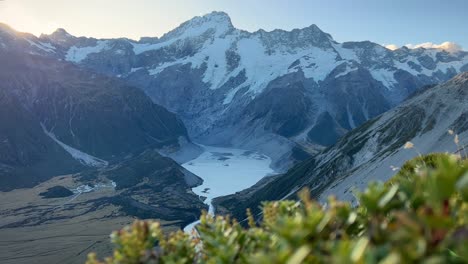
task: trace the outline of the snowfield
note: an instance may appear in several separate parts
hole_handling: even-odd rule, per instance
[[[205,146],[201,146],[205,150],[199,157],[183,164],[182,166],[191,172],[199,176],[204,180],[203,184],[192,189],[197,194],[206,198],[205,203],[209,205],[209,213],[214,214],[214,209],[210,201],[217,197],[232,194],[250,187],[266,176],[276,172],[270,168],[271,158],[257,152],[239,149],[217,147]],[[197,221],[185,227],[183,231],[191,232],[193,228],[200,221]]]
[[[98,40],[95,46],[79,47],[74,46],[70,48],[67,52],[65,59],[68,61],[77,63],[81,62],[87,58],[89,54],[97,53],[110,49],[108,41]]]

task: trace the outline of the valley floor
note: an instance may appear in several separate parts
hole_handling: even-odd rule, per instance
[[[110,242],[110,235],[112,231],[117,230],[134,221],[133,217],[124,215],[120,212],[118,207],[108,204],[103,204],[97,208],[92,201],[115,195],[115,189],[108,186],[104,188],[93,188],[93,191],[78,193],[70,197],[43,199],[39,194],[51,187],[60,185],[72,188],[77,186],[71,175],[55,177],[33,188],[19,189],[8,192],[0,192],[0,263],[4,264],[33,263],[84,263],[88,253],[95,252],[102,256],[109,256],[112,252],[112,246]],[[178,223],[162,221],[163,229],[168,231],[178,229]]]

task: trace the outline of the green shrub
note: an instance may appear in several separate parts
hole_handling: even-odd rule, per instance
[[[136,221],[133,225],[113,234],[112,239],[116,246],[113,256],[106,259],[103,263],[269,263],[380,263],[384,264],[403,263],[468,263],[468,162],[459,160],[453,156],[437,154],[414,159],[403,166],[401,171],[388,184],[370,183],[366,190],[358,195],[359,206],[353,207],[347,202],[343,202],[330,198],[325,206],[310,199],[309,191],[303,191],[300,196],[300,202],[294,201],[267,202],[263,204],[263,218],[255,220],[249,213],[249,228],[245,228],[235,220],[228,217],[202,215],[197,235],[192,237],[180,231],[167,235],[163,234],[158,223],[141,221]],[[97,260],[95,255],[91,253],[87,263],[92,264],[102,263]]]
[[[402,178],[411,178],[420,168],[427,169],[435,169],[438,164],[448,155],[444,153],[432,153],[423,156],[419,156],[408,161],[403,165],[396,175],[389,180],[386,184],[391,184],[395,182],[398,182],[402,180]]]

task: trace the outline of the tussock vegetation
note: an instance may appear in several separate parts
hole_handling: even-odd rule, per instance
[[[453,155],[434,154],[415,158],[403,166],[398,174],[387,183],[370,183],[365,191],[356,195],[360,205],[354,208],[347,202],[343,202],[330,198],[325,206],[310,199],[309,192],[305,189],[300,196],[300,201],[285,201],[264,203],[262,219],[255,219],[250,213],[248,218],[249,228],[244,227],[234,219],[219,216],[215,218],[204,214],[198,227],[198,233],[191,236],[181,231],[167,235],[163,234],[157,222],[137,221],[131,226],[112,234],[112,239],[116,246],[113,256],[100,262],[94,254],[89,255],[88,264],[106,263],[299,263],[380,263],[384,264],[403,263],[468,263],[468,162]]]

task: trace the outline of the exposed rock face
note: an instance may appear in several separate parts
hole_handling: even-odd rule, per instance
[[[53,47],[53,51],[46,54],[108,75],[117,76],[142,89],[157,103],[178,114],[187,126],[190,136],[205,144],[231,145],[263,151],[277,160],[291,156],[291,150],[299,146],[310,153],[332,144],[346,132],[398,104],[418,88],[426,84],[439,83],[447,80],[468,67],[468,54],[462,51],[452,53],[438,49],[414,49],[402,48],[392,51],[370,41],[338,43],[328,34],[320,30],[316,25],[290,31],[276,30],[269,32],[261,30],[251,33],[234,28],[228,15],[221,12],[214,12],[205,16],[193,18],[160,38],[143,38],[139,41],[124,39],[107,39],[77,38],[61,30],[32,41],[39,46],[44,45]],[[272,145],[285,146],[272,151]]]
[[[442,152],[448,151],[465,155],[464,150],[468,145],[468,73],[461,73],[446,83],[433,87],[429,87],[424,91],[410,98],[397,107],[365,123],[347,134],[333,146],[321,152],[310,159],[298,164],[283,175],[267,178],[252,188],[239,194],[217,199],[216,204],[218,212],[233,212],[238,217],[243,217],[246,208],[256,209],[262,200],[295,199],[296,192],[307,186],[311,191],[313,196],[324,201],[328,195],[334,195],[341,199],[354,200],[352,192],[354,188],[363,188],[370,181],[389,179],[404,162],[421,153]],[[403,145],[408,141],[412,141],[416,149],[404,149]],[[454,143],[457,133],[460,143]],[[447,133],[451,129],[455,134]]]

